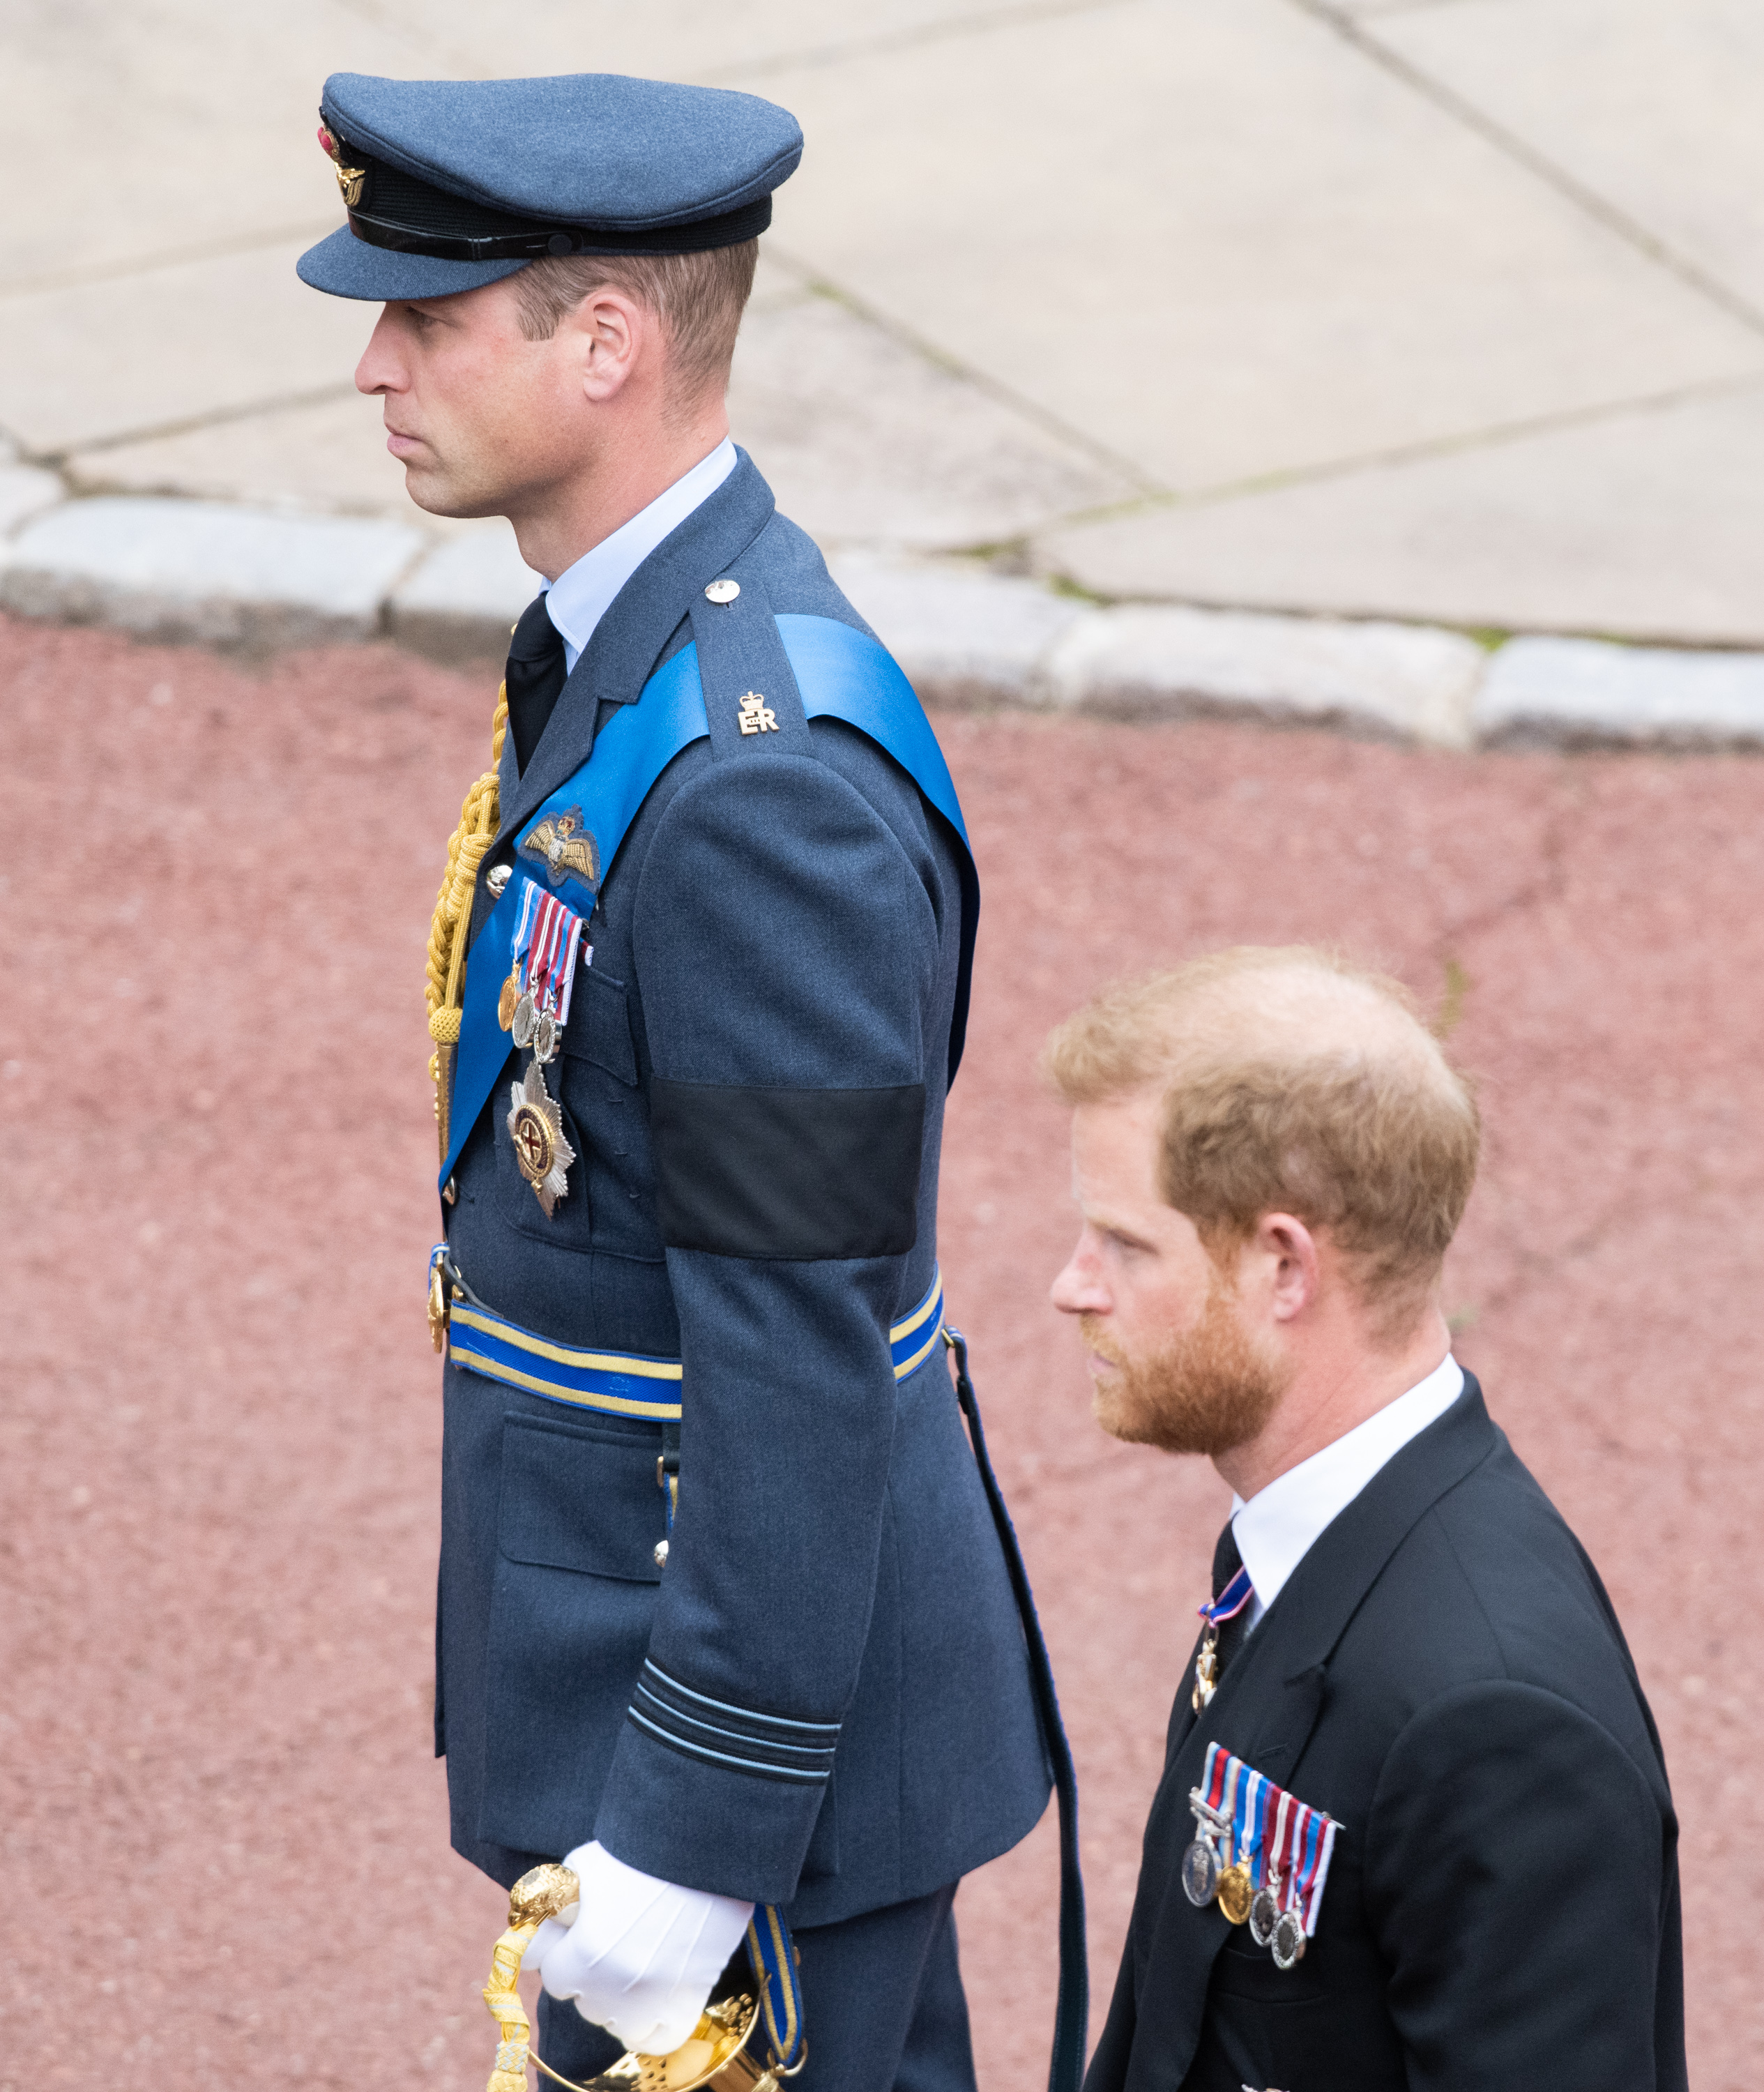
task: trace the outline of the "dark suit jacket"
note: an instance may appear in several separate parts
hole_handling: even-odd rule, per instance
[[[711,734],[680,753],[650,792],[605,877],[554,1079],[577,1164],[552,1218],[518,1174],[504,1122],[514,1052],[462,1152],[446,1229],[468,1283],[492,1308],[560,1344],[684,1359],[679,1515],[661,1571],[660,1426],[569,1409],[449,1364],[446,1374],[437,1713],[457,1848],[502,1882],[594,1835],[627,1863],[685,1885],[786,1906],[793,1923],[823,1924],[936,1890],[1020,1839],[1044,1809],[1050,1781],[1010,1576],[940,1347],[897,1382],[887,1329],[923,1298],[935,1273],[940,1135],[962,994],[964,898],[958,841],[906,771],[855,728],[804,714],[774,629],[772,661],[703,667]],[[689,640],[709,581],[732,574],[753,603],[865,629],[744,453],[735,472],[637,569],[595,629],[523,773],[504,746],[501,830],[479,880],[481,923],[491,867],[510,862],[519,827],[591,756],[598,728]],[[664,1193],[729,1174],[781,1118],[838,1132],[861,1154],[815,1240],[684,1237]],[[772,1774],[802,1740],[835,1748],[829,1782]],[[733,724],[746,690],[776,706],[779,732],[743,739]],[[665,1675],[668,1705],[630,1713],[647,1661]],[[679,1131],[681,1092],[716,1106]],[[673,1096],[671,1137],[656,1100]]]
[[[1136,1903],[1110,2014],[1086,2080],[1086,2092],[1403,2092],[1476,2087],[1494,2092],[1677,2092],[1685,2087],[1676,1828],[1658,1737],[1611,1606],[1591,1561],[1489,1418],[1472,1379],[1453,1407],[1401,1451],[1322,1534],[1230,1663],[1210,1708],[1195,1718],[1185,1673],[1173,1716],[1165,1771],[1148,1821]],[[1191,1905],[1178,1875],[1194,1826],[1187,1800],[1213,1740],[1341,1823],[1315,1936],[1297,1969],[1284,1973],[1217,1908]]]

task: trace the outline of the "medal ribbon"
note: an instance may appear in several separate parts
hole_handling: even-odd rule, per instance
[[[1236,1857],[1247,1862],[1252,1886],[1260,1887],[1263,1843],[1269,1800],[1274,1789],[1264,1774],[1247,1767],[1234,1819],[1234,1839]]]
[[[552,895],[539,895],[538,888],[530,883],[515,944],[518,957],[525,942],[525,985],[538,1010],[550,1010],[560,1027],[567,1024],[578,952],[583,931],[583,918]],[[529,906],[537,897],[536,910]]]
[[[1197,1614],[1203,1620],[1217,1626],[1234,1617],[1243,1610],[1255,1595],[1253,1584],[1247,1568],[1241,1567],[1216,1599],[1197,1608]]]
[[[1209,1743],[1202,1787],[1208,1807],[1217,1813],[1221,1808],[1227,1767],[1235,1761],[1217,1743]]]
[[[1271,1881],[1278,1879],[1282,1888],[1290,1878],[1288,1846],[1291,1820],[1295,1805],[1293,1797],[1286,1790],[1271,1790],[1270,1800],[1278,1794],[1274,1835],[1271,1846],[1266,1853],[1266,1878]]]

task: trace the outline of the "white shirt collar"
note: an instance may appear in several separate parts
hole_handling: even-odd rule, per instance
[[[1442,1363],[1421,1381],[1331,1444],[1278,1477],[1247,1502],[1233,1496],[1232,1526],[1239,1550],[1256,1589],[1247,1623],[1253,1628],[1321,1534],[1398,1452],[1455,1403],[1465,1385],[1464,1372],[1449,1351]]]
[[[564,640],[567,671],[573,672],[596,625],[636,569],[732,473],[738,460],[732,439],[725,438],[715,449],[631,519],[594,547],[545,588],[550,619]]]

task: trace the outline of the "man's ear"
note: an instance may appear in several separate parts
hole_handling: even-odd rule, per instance
[[[1317,1241],[1306,1225],[1289,1213],[1265,1214],[1258,1223],[1254,1243],[1270,1273],[1269,1298],[1275,1320],[1291,1323],[1316,1301],[1321,1288],[1321,1259]]]
[[[603,286],[585,296],[560,324],[569,328],[579,356],[583,396],[599,405],[610,401],[627,384],[640,365],[661,351],[660,329],[656,318],[613,286]]]

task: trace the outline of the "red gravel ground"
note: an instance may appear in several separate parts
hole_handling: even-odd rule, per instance
[[[0,1917],[0,2088],[481,2087],[493,2034],[478,1997],[502,1900],[447,1850],[441,1769],[427,1755],[439,1407],[422,1311],[433,1153],[420,989],[424,939],[444,839],[485,749],[490,685],[378,647],[292,655],[265,668],[19,623],[0,624],[9,834],[0,899],[0,1217],[6,1310],[0,1802],[7,1889]],[[1693,2077],[1702,2092],[1739,2092],[1764,2072],[1764,2016],[1753,1947],[1763,1926],[1756,1507],[1764,1420],[1756,1297],[1764,1243],[1764,767],[1750,759],[1430,755],[1309,734],[1048,723],[1017,717],[943,723],[988,888],[971,1045],[951,1112],[943,1218],[944,1265],[1039,1589],[1082,1773],[1096,1990],[1107,1999],[1170,1700],[1226,1495],[1209,1470],[1107,1442],[1093,1429],[1074,1346],[1044,1298],[1070,1235],[1061,1114],[1037,1090],[1031,1061],[1046,1028],[1103,978],[1234,940],[1327,940],[1384,962],[1448,1016],[1487,1109],[1488,1161],[1450,1275],[1462,1356],[1606,1573],[1655,1705],[1682,1809]],[[1051,1995],[1053,1858],[1049,1826],[963,1891],[964,1945],[988,2092],[1040,2082]]]

